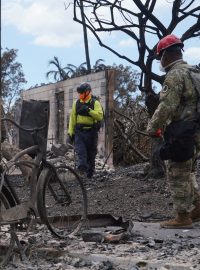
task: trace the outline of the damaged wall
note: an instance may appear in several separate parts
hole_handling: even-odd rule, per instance
[[[91,84],[92,90],[92,94],[100,98],[101,103],[104,109],[105,117],[105,123],[104,128],[100,130],[99,134],[98,149],[98,153],[102,156],[106,157],[111,153],[110,157],[107,163],[112,165],[112,155],[113,127],[113,94],[115,82],[115,70],[107,70],[96,73],[93,73],[83,76],[63,81],[26,90],[22,92],[22,99],[25,100],[35,99],[36,100],[50,100],[50,117],[48,133],[48,148],[50,148],[53,143],[65,143],[67,135],[67,130],[69,121],[69,117],[72,107],[73,100],[77,99],[78,95],[76,90],[78,85],[79,85],[83,82],[87,82]]]

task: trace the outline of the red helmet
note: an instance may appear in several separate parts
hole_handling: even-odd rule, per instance
[[[176,44],[181,46],[182,47],[184,46],[183,42],[177,37],[176,36],[171,34],[172,35],[168,35],[163,38],[159,41],[157,45],[157,49],[156,54],[159,55],[160,55],[161,52],[166,49],[174,45],[176,45]]]

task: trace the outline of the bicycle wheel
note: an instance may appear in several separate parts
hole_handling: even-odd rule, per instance
[[[9,261],[12,255],[15,243],[15,240],[12,233],[15,229],[15,228],[14,224],[10,224],[3,222],[2,216],[4,212],[7,209],[11,207],[9,200],[10,200],[11,196],[12,195],[8,193],[10,192],[3,186],[2,190],[0,194],[0,240],[1,238],[0,245],[0,269],[3,269],[4,267]],[[6,193],[5,191],[6,189]]]
[[[42,170],[38,180],[37,201],[38,210],[41,220],[46,224],[48,228],[52,233],[54,235],[61,238],[67,237],[69,234],[77,232],[83,224],[86,219],[87,213],[87,195],[82,181],[76,172],[69,166],[64,165],[62,166],[56,167],[56,173],[52,168],[46,167]]]

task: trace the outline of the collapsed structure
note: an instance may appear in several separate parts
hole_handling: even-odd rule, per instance
[[[104,70],[104,71],[93,73],[87,75],[66,80],[34,88],[32,88],[22,92],[22,100],[44,100],[49,101],[50,109],[50,116],[48,132],[48,137],[47,148],[50,148],[52,144],[57,143],[65,143],[67,135],[67,129],[69,121],[69,117],[72,106],[73,100],[77,99],[77,94],[76,90],[78,85],[83,82],[89,82],[92,88],[92,94],[99,97],[105,113],[105,124],[103,128],[99,131],[98,151],[99,155],[103,157],[109,157],[107,163],[112,165],[113,133],[113,96],[115,81],[115,70]]]

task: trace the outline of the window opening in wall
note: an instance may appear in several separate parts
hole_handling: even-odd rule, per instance
[[[100,93],[101,95],[105,95],[106,93],[106,83],[105,82],[101,82],[100,89]]]
[[[69,89],[69,108],[72,108],[73,98],[73,88]]]

